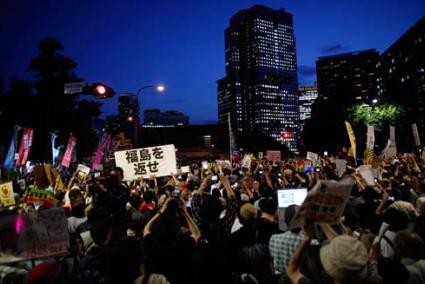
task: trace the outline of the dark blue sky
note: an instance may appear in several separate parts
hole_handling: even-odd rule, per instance
[[[173,109],[187,113],[192,123],[211,123],[217,121],[216,85],[215,81],[224,75],[224,31],[231,16],[241,9],[260,3],[275,8],[284,8],[293,14],[297,49],[299,77],[300,84],[312,84],[315,80],[314,63],[318,56],[371,48],[383,51],[398,38],[425,13],[425,0],[310,0],[270,1],[232,0],[167,0],[163,1],[131,0],[114,1],[110,0],[2,0],[0,4],[0,74],[6,81],[13,77],[31,78],[31,74],[26,71],[31,58],[37,54],[37,42],[44,37],[56,37],[63,43],[65,55],[74,59],[78,64],[77,74],[88,81],[103,81],[112,86],[118,93],[135,92],[142,85],[164,83],[167,89],[163,95],[147,89],[142,96],[143,109],[148,108]],[[105,114],[116,113],[116,98],[104,102],[103,110]]]

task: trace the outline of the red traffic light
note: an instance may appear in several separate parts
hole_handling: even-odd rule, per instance
[[[96,98],[100,99],[113,97],[115,93],[113,89],[106,85],[102,83],[94,83],[91,88],[92,92],[91,92]]]

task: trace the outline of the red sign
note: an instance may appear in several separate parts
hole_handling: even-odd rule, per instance
[[[25,165],[27,161],[32,143],[33,134],[33,130],[34,129],[24,128],[20,146],[19,150],[18,159],[16,163],[16,167],[17,166]]]

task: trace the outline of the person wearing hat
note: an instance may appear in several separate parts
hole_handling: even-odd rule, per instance
[[[369,277],[368,265],[369,259],[367,251],[364,245],[359,241],[351,236],[345,235],[337,236],[335,232],[329,225],[321,225],[321,227],[327,237],[332,240],[323,243],[320,249],[320,264],[322,265],[324,272],[334,280],[334,283],[372,283]],[[304,239],[293,254],[286,270],[288,276],[292,283],[313,283],[310,279],[301,272],[300,267],[301,257],[305,252],[309,246],[313,235],[311,231],[303,228]]]

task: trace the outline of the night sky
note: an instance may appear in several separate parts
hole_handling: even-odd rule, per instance
[[[155,93],[152,89],[142,93],[142,107],[178,110],[188,114],[192,123],[213,123],[217,121],[216,80],[224,76],[224,30],[228,25],[230,17],[242,8],[248,8],[255,4],[261,4],[274,8],[283,8],[294,14],[294,26],[296,41],[300,84],[313,84],[315,80],[315,61],[319,56],[372,48],[383,51],[398,38],[425,13],[425,0],[305,0],[277,1],[221,0],[112,1],[98,0],[2,0],[0,4],[0,74],[6,82],[11,78],[32,78],[27,69],[30,59],[37,55],[37,42],[46,37],[57,37],[64,46],[63,54],[72,58],[78,63],[76,74],[89,82],[102,81],[113,87],[117,93],[136,92],[140,86],[161,83],[167,86],[164,94]],[[104,102],[103,115],[117,113],[116,98]]]

